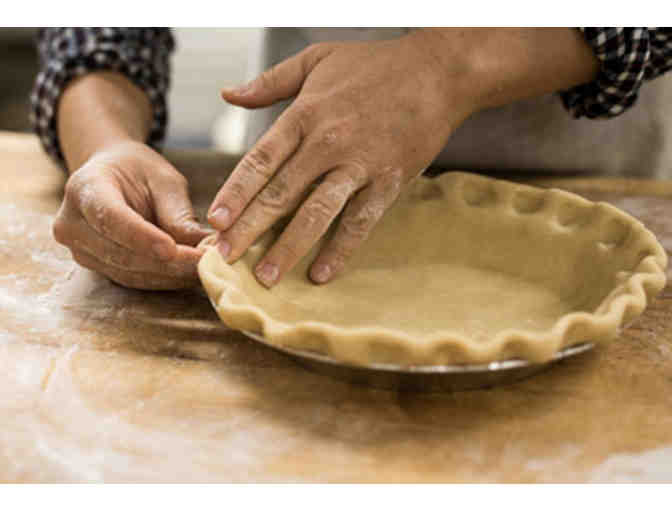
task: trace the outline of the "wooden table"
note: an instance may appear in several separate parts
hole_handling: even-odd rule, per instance
[[[68,251],[51,240],[50,225],[61,198],[64,175],[45,158],[33,136],[0,133],[0,481],[245,481],[398,482],[473,481],[512,482],[545,481],[672,481],[672,295],[669,288],[613,344],[560,364],[533,378],[493,389],[447,394],[398,393],[354,386],[306,371],[285,357],[222,326],[201,292],[152,293],[123,289],[73,264]],[[532,180],[541,185],[553,185],[613,203],[643,220],[659,237],[666,248],[672,248],[672,183],[649,181],[561,178]],[[190,178],[195,202],[203,211],[235,161],[217,154],[181,152],[170,156]]]

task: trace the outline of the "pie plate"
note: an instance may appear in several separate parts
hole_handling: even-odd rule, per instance
[[[534,363],[519,359],[512,359],[481,364],[404,366],[376,363],[365,366],[355,365],[336,360],[320,353],[278,346],[266,341],[261,335],[245,331],[241,332],[248,337],[287,355],[303,366],[315,372],[355,384],[396,391],[436,392],[462,391],[486,388],[515,382],[543,371],[561,360],[592,350],[595,344],[587,342],[564,348],[556,353],[550,361],[543,363]]]
[[[478,387],[533,373],[553,362],[617,338],[622,327],[643,312],[648,302],[664,287],[667,256],[653,234],[636,219],[606,203],[594,203],[562,190],[537,188],[462,172],[451,172],[432,179],[419,178],[410,185],[377,224],[364,246],[348,262],[348,268],[326,285],[313,285],[306,274],[320,248],[319,244],[270,290],[257,283],[253,269],[280,233],[274,230],[264,235],[235,263],[227,264],[214,246],[208,247],[197,268],[205,290],[223,322],[326,372],[341,368],[353,374],[386,377],[392,374],[425,381],[418,386]],[[367,209],[358,220],[375,221],[378,212]],[[441,375],[443,380],[459,378],[462,382],[435,384],[429,380]]]

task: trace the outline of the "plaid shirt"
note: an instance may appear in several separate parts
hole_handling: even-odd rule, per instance
[[[166,94],[169,86],[170,74],[169,58],[176,44],[169,28],[46,28],[38,32],[38,49],[41,65],[31,96],[31,122],[46,151],[59,161],[63,161],[56,130],[56,106],[62,92],[70,80],[94,70],[113,70],[123,74],[145,91],[152,104],[153,118],[148,143],[158,148],[165,135],[167,120]],[[607,118],[619,115],[636,103],[639,90],[643,83],[660,75],[672,68],[672,28],[580,28],[601,63],[600,70],[595,80],[560,93],[564,106],[573,117]]]

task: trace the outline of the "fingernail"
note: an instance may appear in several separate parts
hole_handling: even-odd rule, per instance
[[[222,92],[228,94],[235,94],[241,96],[246,95],[250,93],[254,85],[254,80],[253,80],[245,84],[234,87],[226,87],[222,89]]]
[[[231,215],[229,209],[225,207],[222,207],[215,210],[210,216],[210,221],[213,226],[221,230],[226,230],[229,226],[230,217]]]
[[[217,245],[218,249],[220,253],[224,259],[228,258],[229,255],[231,251],[231,246],[229,242],[225,240],[221,240]]]
[[[258,277],[265,285],[270,286],[276,281],[279,275],[279,270],[277,265],[265,262],[258,267],[256,273]]]
[[[168,246],[164,243],[155,243],[152,248],[154,252],[160,260],[167,261],[173,259],[173,250]]]
[[[312,276],[315,281],[319,283],[325,283],[330,277],[332,272],[330,266],[326,264],[317,264],[312,271]]]

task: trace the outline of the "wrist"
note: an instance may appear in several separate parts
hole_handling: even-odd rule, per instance
[[[568,28],[438,28],[418,30],[417,38],[425,40],[425,48],[433,53],[439,72],[444,74],[444,80],[448,88],[457,89],[457,94],[465,98],[469,114],[485,109],[504,105],[519,100],[567,89],[594,79],[599,69],[599,62],[578,30]]]
[[[104,71],[88,74],[71,82],[63,93],[58,105],[57,122],[58,133],[62,151],[65,157],[69,171],[74,172],[94,155],[117,145],[130,142],[144,142],[148,137],[151,120],[151,106],[144,92],[119,73]]]

